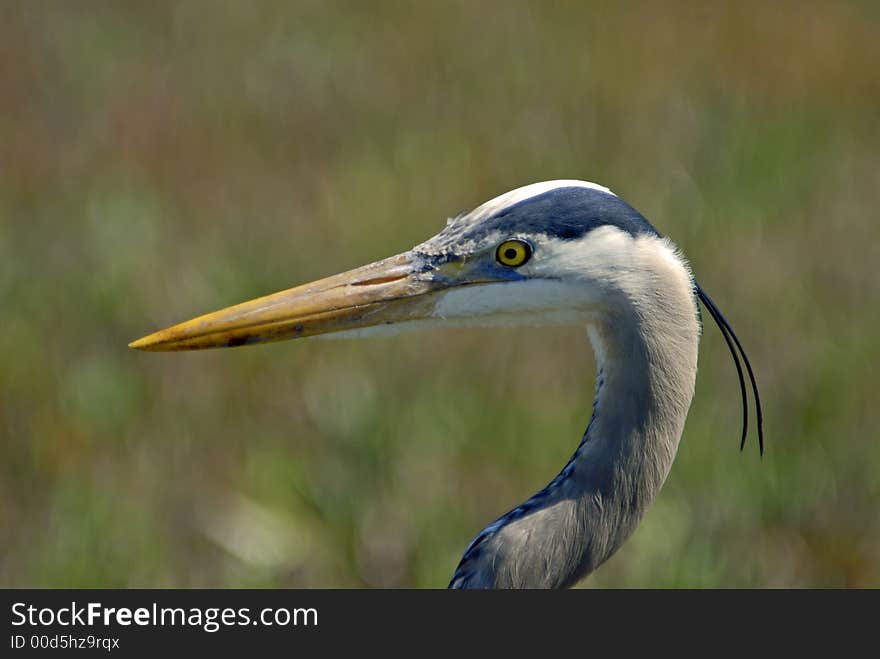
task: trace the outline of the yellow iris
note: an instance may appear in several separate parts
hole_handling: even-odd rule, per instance
[[[520,240],[509,240],[500,244],[496,251],[496,258],[499,263],[509,267],[517,267],[522,265],[531,257],[531,248],[529,244]]]

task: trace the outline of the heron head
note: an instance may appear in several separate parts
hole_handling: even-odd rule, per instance
[[[232,346],[341,332],[376,333],[403,328],[445,325],[531,325],[585,321],[636,278],[643,289],[641,251],[664,258],[681,269],[683,286],[693,286],[685,266],[645,218],[606,188],[591,183],[567,180],[538,183],[513,190],[449,221],[440,233],[407,252],[343,273],[210,313],[134,341],[130,347],[146,350],[184,350]]]

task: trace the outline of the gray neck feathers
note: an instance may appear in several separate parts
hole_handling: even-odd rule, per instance
[[[699,331],[696,308],[688,277],[656,287],[650,298],[622,295],[622,302],[603,314],[589,328],[599,370],[593,416],[578,449],[561,473],[542,491],[483,530],[467,549],[449,587],[459,588],[561,588],[571,586],[607,560],[631,534],[658,493],[673,463],[694,389]]]

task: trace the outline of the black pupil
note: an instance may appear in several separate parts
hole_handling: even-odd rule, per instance
[[[517,252],[514,248],[510,247],[505,250],[504,255],[508,260],[514,260],[517,256]]]

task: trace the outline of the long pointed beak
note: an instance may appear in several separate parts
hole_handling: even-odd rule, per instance
[[[150,351],[173,351],[236,346],[254,343],[275,341],[427,318],[433,309],[432,292],[447,288],[450,284],[419,276],[409,252],[349,271],[207,314],[154,333],[130,343],[128,347]]]

